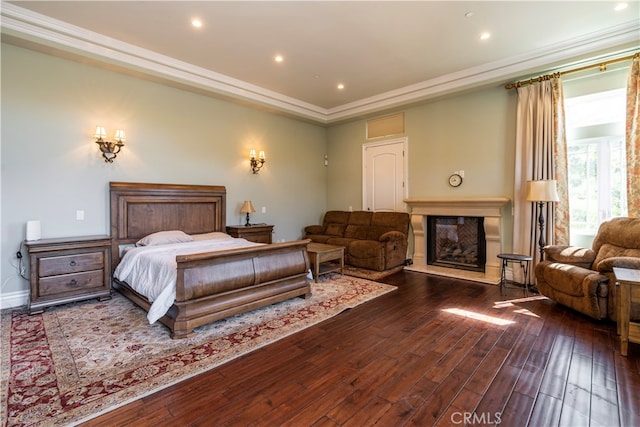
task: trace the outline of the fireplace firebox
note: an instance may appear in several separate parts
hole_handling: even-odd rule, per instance
[[[427,264],[432,265],[474,271],[484,272],[486,260],[486,242],[483,217],[451,216],[427,216]]]

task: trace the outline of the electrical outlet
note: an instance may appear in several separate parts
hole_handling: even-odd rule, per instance
[[[83,210],[77,210],[76,213],[76,220],[84,220],[85,218],[85,211]]]
[[[262,214],[266,213],[266,208],[264,205],[261,209],[261,213],[264,213]]]

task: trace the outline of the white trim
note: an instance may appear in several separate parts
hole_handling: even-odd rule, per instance
[[[502,228],[501,223],[503,207],[511,201],[507,198],[499,197],[491,198],[445,199],[406,199],[405,201],[411,210],[411,221],[414,245],[413,262],[413,268],[425,272],[446,270],[451,277],[469,278],[474,277],[479,280],[494,283],[500,279],[500,265],[497,256],[502,250]],[[484,217],[484,225],[486,241],[486,261],[484,273],[468,274],[462,270],[443,268],[435,269],[427,265],[426,248],[428,231],[425,218],[430,215],[443,215]]]
[[[15,307],[27,306],[29,302],[29,290],[23,290],[7,293],[3,292],[0,298],[0,309],[17,308]]]
[[[481,85],[499,82],[518,77],[534,69],[540,70],[577,57],[629,44],[637,44],[640,21],[635,20],[578,38],[566,41],[535,51],[453,73],[329,109],[324,108],[221,74],[192,65],[34,12],[4,1],[1,8],[1,33],[24,40],[84,56],[103,63],[114,64],[127,69],[181,83],[208,92],[246,101],[268,107],[322,124],[328,124],[365,114],[369,114],[409,103],[416,102]]]

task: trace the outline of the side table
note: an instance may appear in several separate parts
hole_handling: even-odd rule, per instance
[[[640,321],[630,321],[630,308],[632,303],[640,303],[640,270],[617,267],[613,268],[616,279],[617,291],[619,292],[618,305],[618,320],[620,327],[620,334],[621,356],[627,356],[628,352],[628,342],[640,343]]]
[[[249,241],[257,243],[265,243],[269,244],[272,243],[272,235],[274,226],[266,224],[252,224],[247,226],[243,225],[235,226],[227,226],[226,228],[227,234],[237,238],[243,238]]]
[[[340,246],[317,243],[312,243],[307,244],[307,250],[312,268],[312,274],[315,282],[318,283],[318,279],[319,275],[335,271],[340,271],[340,273],[344,275],[344,247]],[[338,263],[334,266],[323,264],[329,261],[338,261]]]
[[[528,295],[528,291],[529,285],[528,275],[530,264],[532,260],[532,256],[520,254],[508,253],[501,253],[496,256],[501,259],[501,278],[500,282],[501,290],[506,289],[506,269],[509,263],[518,263],[523,271],[524,282],[523,286],[525,291],[525,295]]]
[[[30,264],[30,291],[29,314],[42,313],[46,307],[93,298],[101,300],[111,299],[111,237],[105,235],[62,238],[53,238],[24,242],[29,254]]]

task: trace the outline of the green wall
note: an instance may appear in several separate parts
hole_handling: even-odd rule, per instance
[[[29,283],[19,277],[15,254],[25,236],[26,220],[40,219],[43,238],[98,234],[109,234],[108,181],[123,181],[223,185],[227,188],[227,224],[240,224],[243,219],[239,212],[242,200],[251,199],[258,212],[252,215],[252,221],[275,224],[274,241],[300,239],[304,226],[315,222],[326,207],[327,168],[323,165],[326,152],[326,129],[320,126],[82,64],[2,43],[1,218],[1,288],[3,300],[15,294],[26,294]],[[106,164],[101,157],[93,136],[97,124],[104,126],[110,138],[117,128],[125,128],[127,135],[126,145],[113,164]],[[265,150],[267,162],[258,175],[251,174],[247,153],[252,148]],[[76,220],[76,210],[85,210],[85,221]],[[264,205],[266,213],[259,212]]]
[[[366,143],[365,119],[324,127],[79,63],[6,44],[2,44],[2,140],[1,155],[2,227],[1,268],[3,298],[26,294],[29,284],[18,276],[15,254],[24,236],[26,220],[40,219],[43,238],[108,233],[108,181],[126,181],[225,185],[228,192],[227,224],[239,224],[243,220],[238,211],[244,199],[251,199],[259,211],[252,215],[252,221],[275,224],[275,241],[299,239],[305,225],[318,223],[327,209],[362,209],[362,144]],[[404,109],[408,150],[409,198],[462,198],[503,196],[512,199],[516,93],[499,85],[427,102]],[[110,137],[118,127],[127,130],[126,146],[113,164],[103,163],[92,135],[97,124],[104,126]],[[267,162],[259,175],[250,173],[247,156],[250,148],[266,150]],[[505,211],[503,226],[506,250],[510,249],[512,237],[511,207]],[[465,170],[464,184],[456,189],[449,187],[446,180],[454,170]],[[76,210],[85,210],[85,221],[76,221]],[[330,163],[324,167],[324,154]]]
[[[515,154],[515,110],[517,98],[515,91],[506,91],[502,85],[491,87],[432,101],[405,109],[405,133],[399,136],[408,138],[408,198],[450,198],[505,197],[513,199],[514,158]],[[346,209],[350,205],[355,209],[362,209],[362,145],[370,141],[366,141],[366,119],[333,126],[328,130],[328,141],[329,165],[327,209]],[[512,214],[510,205],[504,208],[502,225],[504,250],[510,250],[512,243]],[[448,178],[451,173],[464,169],[464,183],[459,187],[453,188],[448,185]]]

